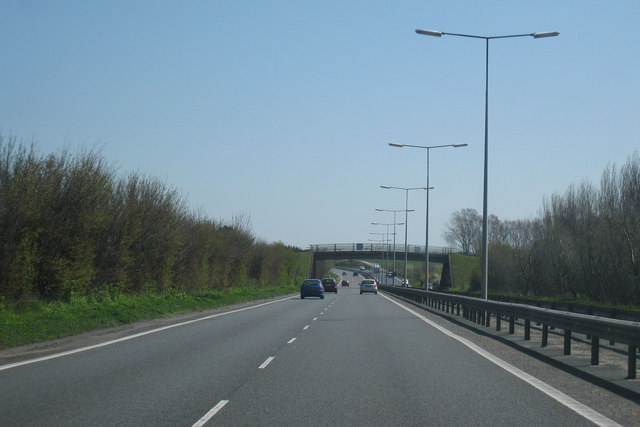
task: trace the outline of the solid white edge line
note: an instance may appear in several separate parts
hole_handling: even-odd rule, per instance
[[[478,354],[502,368],[508,372],[526,382],[590,421],[600,426],[619,426],[621,425],[585,405],[579,402],[562,392],[492,354],[466,339],[454,333],[432,321],[422,315],[384,295],[380,295],[386,299],[412,314],[440,331],[446,335],[458,341]]]
[[[288,297],[277,300],[239,309],[229,311],[170,325],[112,340],[97,344],[50,355],[8,364],[0,366],[0,371],[39,362],[45,361],[70,355],[126,341],[166,330],[214,318],[236,313],[292,299]]]
[[[263,369],[267,367],[275,358],[274,356],[270,356],[260,365],[258,369]]]
[[[201,427],[205,424],[218,412],[230,401],[228,400],[222,400],[217,404],[209,411],[199,420],[191,427]]]

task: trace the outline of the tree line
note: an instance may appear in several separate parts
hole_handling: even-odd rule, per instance
[[[190,209],[179,191],[156,179],[133,173],[122,176],[96,151],[84,149],[74,155],[67,150],[58,154],[40,155],[34,144],[25,145],[13,137],[6,139],[0,135],[0,297],[12,300],[28,298],[67,299],[74,293],[85,294],[104,291],[108,287],[131,293],[164,292],[173,289],[194,293],[237,286],[286,285],[296,283],[307,274],[306,266],[300,263],[300,250],[280,243],[267,243],[254,238],[248,216],[241,213],[226,221],[212,219],[200,211]]]
[[[611,165],[603,172],[599,186],[586,182],[570,186],[564,193],[545,198],[537,218],[524,220],[504,221],[491,214],[489,218],[488,238],[489,264],[488,274],[490,291],[510,292],[525,295],[566,296],[574,298],[583,298],[604,303],[640,305],[640,155],[636,152],[621,166]],[[465,253],[479,255],[482,249],[481,244],[482,217],[473,209],[466,208],[453,213],[444,235],[448,243],[459,248]]]

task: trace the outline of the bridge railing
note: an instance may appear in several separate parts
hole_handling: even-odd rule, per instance
[[[447,294],[411,288],[380,286],[381,290],[401,296],[448,313],[462,314],[464,318],[490,328],[491,317],[494,317],[497,331],[501,331],[501,322],[503,318],[507,318],[509,323],[509,334],[514,333],[516,319],[524,319],[524,340],[530,340],[531,321],[542,325],[542,348],[547,345],[549,327],[564,330],[564,355],[571,355],[571,336],[573,332],[584,334],[591,340],[591,365],[599,365],[599,345],[601,339],[622,343],[628,345],[628,379],[636,379],[636,367],[637,353],[640,348],[640,322],[635,322],[567,312],[526,305],[493,301],[470,297]]]
[[[393,252],[404,252],[405,250],[404,244],[396,243],[395,247],[393,244],[386,245],[383,243],[333,243],[329,244],[316,244],[310,245],[310,249],[315,252],[382,252],[386,251]],[[442,254],[449,254],[457,252],[454,248],[448,247],[443,247],[429,246],[429,253]],[[425,253],[425,245],[407,245],[407,251],[411,253]]]

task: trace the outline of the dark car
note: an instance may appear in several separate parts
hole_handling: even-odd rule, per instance
[[[323,278],[322,280],[322,284],[326,292],[333,292],[337,293],[338,291],[338,285],[336,280],[332,278]]]
[[[341,285],[341,286],[345,287],[343,286],[347,286],[347,288],[350,284],[348,280],[342,280]]]
[[[306,279],[301,286],[300,292],[301,300],[308,296],[317,296],[324,300],[324,294],[325,290],[322,284],[322,281],[318,279]]]

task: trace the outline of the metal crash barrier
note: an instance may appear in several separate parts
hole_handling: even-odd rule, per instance
[[[542,347],[546,347],[550,327],[564,330],[564,355],[571,355],[571,339],[572,333],[578,333],[585,334],[591,342],[591,365],[599,365],[599,355],[600,339],[626,344],[628,357],[627,379],[636,379],[637,355],[640,344],[640,323],[636,322],[568,312],[520,304],[493,301],[470,297],[439,293],[420,289],[385,286],[380,286],[380,290],[406,298],[426,306],[449,313],[462,316],[466,319],[487,327],[491,327],[491,316],[495,319],[496,331],[500,331],[503,317],[508,319],[510,335],[515,333],[515,319],[523,319],[525,340],[530,340],[531,321],[542,325]]]

